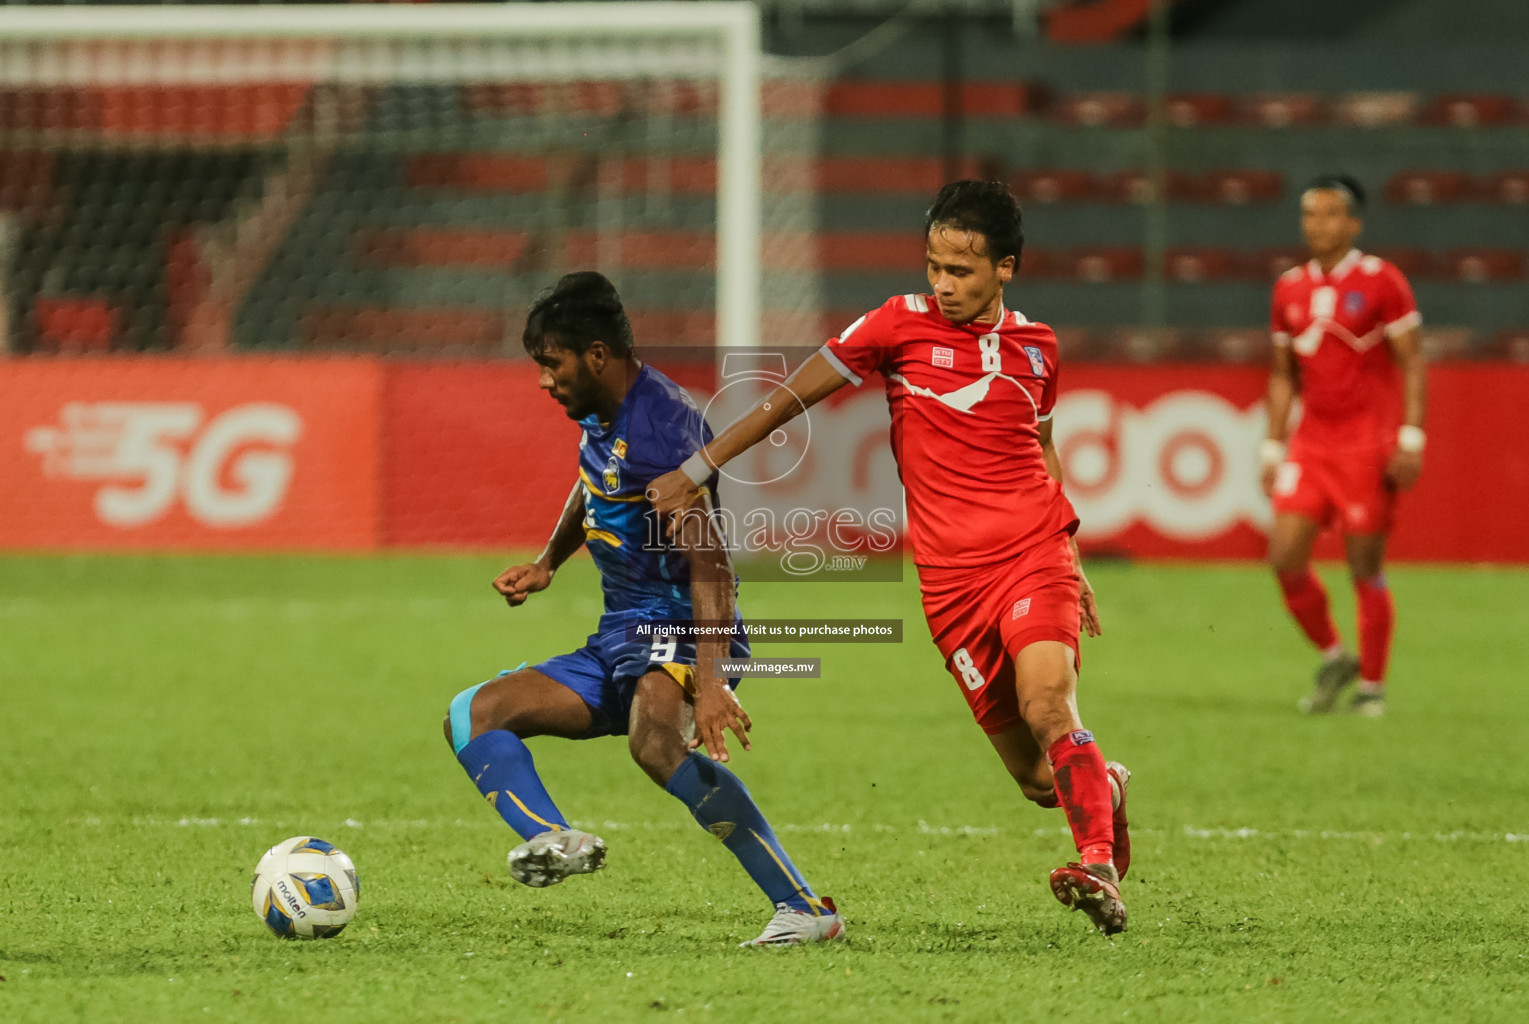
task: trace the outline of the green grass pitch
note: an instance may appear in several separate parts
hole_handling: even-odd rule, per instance
[[[913,584],[746,585],[742,606],[753,617],[903,617],[905,644],[763,648],[760,654],[821,654],[825,679],[746,682],[756,749],[734,762],[815,887],[837,898],[850,924],[848,945],[739,951],[770,911],[731,858],[631,764],[621,741],[532,741],[550,789],[573,820],[601,832],[611,846],[607,871],[541,892],[508,881],[503,855],[516,840],[474,793],[440,736],[449,697],[495,670],[577,647],[598,612],[596,578],[582,558],[521,610],[507,610],[487,587],[502,557],[258,558],[0,558],[0,1022],[688,1020],[697,1021],[1529,1021],[1529,773],[1524,768],[1529,729],[1529,574],[1517,570],[1396,568],[1391,575],[1400,610],[1390,718],[1305,720],[1294,710],[1313,666],[1260,567],[1093,567],[1106,635],[1085,643],[1081,711],[1108,754],[1134,768],[1135,864],[1126,884],[1131,930],[1111,945],[1051,899],[1045,875],[1073,853],[1060,815],[1025,803],[974,725],[925,633]],[[340,938],[286,943],[268,935],[248,907],[248,876],[265,847],[299,832],[327,837],[353,855],[364,885],[360,914]],[[1352,604],[1342,575],[1325,571],[1346,626]]]

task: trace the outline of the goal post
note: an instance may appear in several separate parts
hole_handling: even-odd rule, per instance
[[[217,317],[228,320],[223,340],[252,337],[252,322],[269,324],[276,344],[295,348],[324,327],[324,309],[351,301],[428,304],[439,295],[466,308],[493,306],[488,271],[533,267],[546,274],[585,263],[578,254],[616,255],[629,277],[652,285],[631,290],[638,305],[711,307],[717,347],[756,345],[761,323],[761,58],[759,13],[753,2],[701,2],[0,8],[0,158],[27,168],[71,154],[162,149],[209,154],[249,151],[262,178],[228,185],[220,211],[189,225],[185,253],[218,267],[184,308],[167,308],[140,348],[218,347]],[[460,218],[422,232],[405,211],[385,208],[401,194],[395,179],[431,183],[432,175],[474,193],[472,203],[445,198],[429,207]],[[38,288],[77,293],[101,273],[75,265],[66,239],[36,243],[52,254],[26,273]],[[295,286],[267,265],[283,255],[330,268],[333,295],[308,282],[312,309],[295,307]],[[336,240],[304,236],[306,212],[330,210],[336,224],[361,225],[359,268]],[[326,180],[342,173],[366,184],[374,209],[337,210],[323,195]],[[404,169],[357,167],[351,153],[388,151]],[[541,183],[513,196],[493,194],[495,182],[518,176]],[[686,267],[699,276],[703,263],[712,280],[704,295],[677,281]],[[613,98],[599,93],[598,83],[647,83]],[[527,241],[515,217],[536,219],[545,229]],[[7,204],[27,224],[41,216],[20,201]],[[269,91],[269,106],[253,111],[249,94]],[[448,150],[468,154],[450,165],[430,153]],[[538,261],[526,255],[539,244],[559,251]],[[527,296],[508,288],[501,313]],[[526,97],[563,86],[568,95]],[[86,180],[73,198],[104,184]],[[703,253],[694,239],[710,234]]]

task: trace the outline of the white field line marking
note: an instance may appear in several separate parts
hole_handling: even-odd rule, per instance
[[[1133,836],[1178,837],[1195,840],[1327,841],[1387,842],[1392,841],[1507,843],[1529,843],[1529,833],[1454,830],[1449,832],[1401,832],[1310,829],[1204,828],[1186,825],[1176,830],[1132,827]],[[884,823],[787,823],[775,826],[777,832],[850,834],[855,832],[900,833],[947,836],[988,836],[1001,834],[1007,829],[996,826],[937,826],[921,820],[915,825],[896,825]],[[133,827],[154,828],[168,827],[207,828],[240,826],[299,827],[296,823],[247,817],[231,818],[184,816],[176,820],[134,816],[129,822]],[[579,829],[600,832],[639,831],[672,831],[685,827],[681,818],[671,822],[638,822],[575,820],[570,823]],[[332,828],[392,830],[438,828],[448,823],[427,819],[361,821],[349,818]],[[1066,827],[1017,830],[1039,837],[1071,834]],[[487,817],[483,821],[456,819],[448,824],[453,826],[476,828],[495,824]],[[103,818],[91,816],[80,820],[87,826],[102,826]]]

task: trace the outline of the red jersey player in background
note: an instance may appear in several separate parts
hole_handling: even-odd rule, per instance
[[[1005,185],[963,180],[943,187],[925,218],[929,293],[898,296],[856,321],[802,364],[790,378],[673,472],[654,481],[648,497],[660,512],[677,513],[689,507],[699,481],[838,388],[881,372],[891,413],[891,444],[906,493],[909,539],[932,637],[982,729],[1027,798],[1044,807],[1063,807],[1080,854],[1078,861],[1051,872],[1050,887],[1063,905],[1083,910],[1106,936],[1125,930],[1127,916],[1118,886],[1130,860],[1124,800],[1130,773],[1116,762],[1107,763],[1078,716],[1075,697],[1080,629],[1099,634],[1098,614],[1072,539],[1078,520],[1062,489],[1060,466],[1052,441],[1052,411],[1057,392],[1058,354],[1054,332],[1004,305],[1003,288],[1016,271],[1023,242],[1020,209]]]
[[[1347,684],[1360,680],[1348,710],[1371,717],[1385,714],[1384,684],[1394,625],[1395,609],[1383,572],[1383,559],[1398,492],[1413,485],[1421,473],[1426,386],[1419,328],[1421,320],[1408,281],[1394,265],[1353,248],[1362,228],[1363,191],[1353,178],[1333,174],[1313,180],[1301,197],[1301,224],[1312,260],[1285,273],[1275,284],[1272,306],[1273,361],[1268,391],[1269,434],[1262,447],[1263,487],[1272,498],[1275,515],[1268,554],[1289,612],[1323,656],[1312,693],[1299,704],[1308,713],[1330,712]],[[1315,539],[1326,525],[1341,529],[1357,599],[1358,657],[1344,647],[1330,611],[1328,594],[1309,564]],[[1286,446],[1288,415],[1297,393],[1303,402],[1300,421]]]

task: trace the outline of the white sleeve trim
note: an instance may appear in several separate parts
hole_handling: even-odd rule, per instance
[[[1422,322],[1421,312],[1415,309],[1384,326],[1384,334],[1389,338],[1394,338],[1407,331],[1420,326]]]
[[[1272,332],[1271,336],[1273,344],[1278,347],[1288,347],[1291,341],[1291,336],[1286,332]]]
[[[858,387],[863,383],[863,379],[847,367],[844,363],[831,349],[827,344],[819,349],[820,354],[830,363],[839,374],[852,384]]]
[[[1038,422],[1046,422],[1051,420],[1054,414],[1054,410],[1043,415],[1038,416]]]

